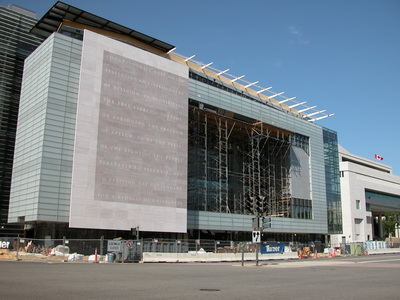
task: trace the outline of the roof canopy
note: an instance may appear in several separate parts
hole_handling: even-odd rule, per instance
[[[78,23],[125,35],[136,39],[144,43],[163,51],[167,52],[175,48],[174,46],[154,38],[118,24],[85,11],[62,2],[58,1],[38,22],[31,30],[30,32],[46,38],[52,34],[52,33],[57,31],[63,20],[67,20]]]

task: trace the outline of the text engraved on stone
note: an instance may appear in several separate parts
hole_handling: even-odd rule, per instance
[[[116,202],[173,207],[186,208],[187,146],[187,79],[176,75],[112,53],[106,52],[104,54],[99,116],[95,195],[97,200]]]

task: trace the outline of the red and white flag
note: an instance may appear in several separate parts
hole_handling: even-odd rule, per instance
[[[376,154],[374,154],[375,159],[382,160],[383,160],[383,157],[380,156]]]

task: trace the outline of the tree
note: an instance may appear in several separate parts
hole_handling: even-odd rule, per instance
[[[385,217],[382,221],[384,231],[384,235],[387,237],[391,236],[389,235],[394,235],[395,231],[395,227],[397,223],[399,223],[397,215],[397,212],[392,211],[388,211],[386,212],[385,213]]]

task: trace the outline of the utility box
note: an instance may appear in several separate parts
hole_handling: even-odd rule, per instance
[[[363,242],[355,242],[350,244],[351,255],[364,255],[364,246]]]

